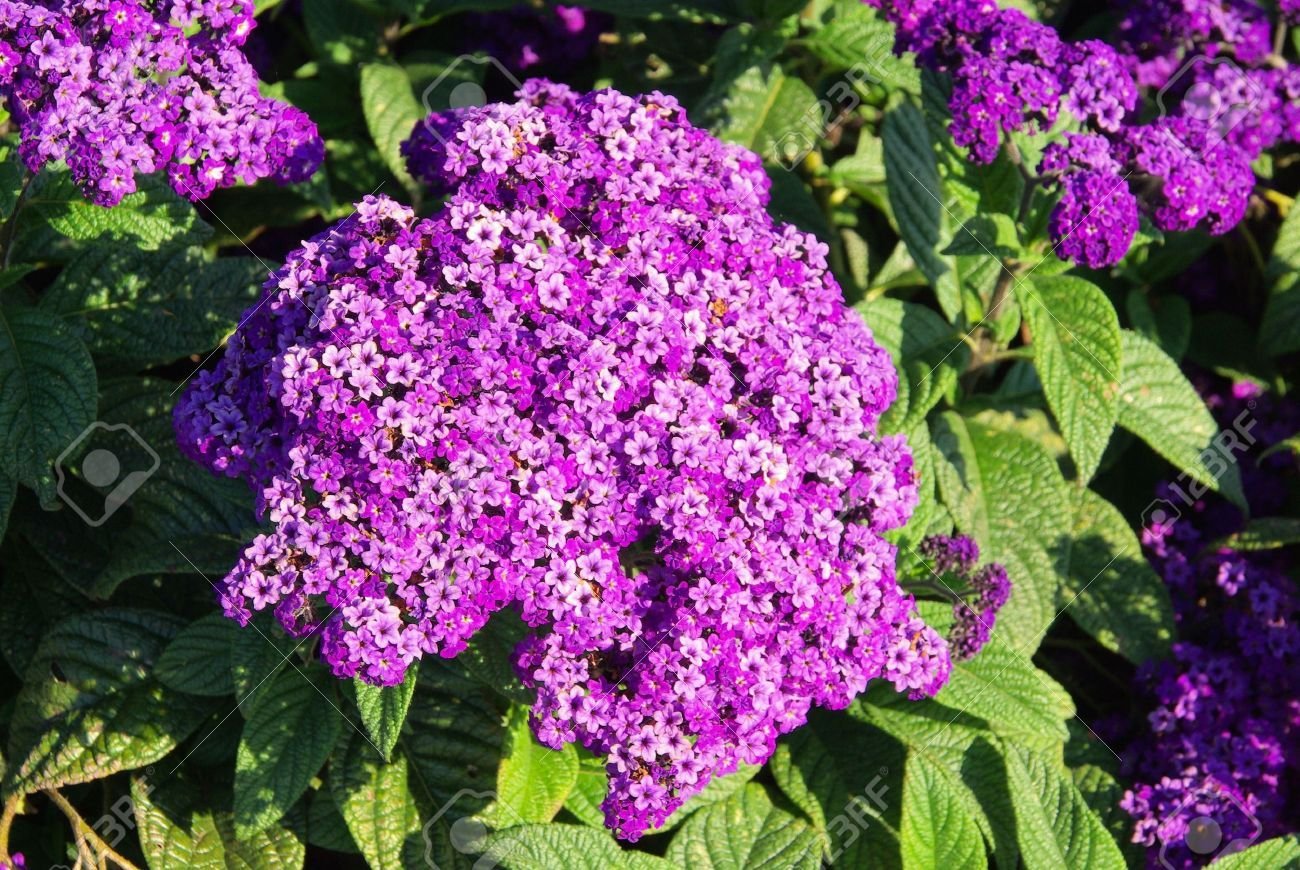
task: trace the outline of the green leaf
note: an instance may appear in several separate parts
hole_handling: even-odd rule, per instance
[[[153,670],[168,641],[185,625],[170,615],[142,610],[113,608],[72,616],[45,634],[24,676],[24,685],[15,702],[4,791],[11,795],[100,779],[120,771],[147,766],[165,756],[200,724],[208,708],[194,699],[169,693],[153,678]]]
[[[1075,493],[1072,506],[1073,531],[1060,551],[1062,585],[1060,608],[1102,645],[1135,663],[1168,656],[1174,632],[1174,617],[1168,589],[1143,556],[1140,542],[1120,511],[1100,495],[1083,488]]]
[[[335,803],[330,789],[327,785],[311,792],[308,809],[308,842],[316,847],[346,854],[361,855],[360,849],[348,830],[347,825]]]
[[[808,38],[807,45],[811,51],[832,66],[840,69],[861,70],[863,82],[877,81],[891,89],[901,89],[911,93],[920,93],[919,74],[912,63],[894,55],[894,28],[874,8],[858,5],[841,5],[832,19]]]
[[[1007,766],[1010,795],[1016,809],[1018,841],[1024,866],[1029,870],[1041,867],[1053,870],[1063,867],[1124,867],[1124,860],[1115,841],[1099,819],[1089,808],[1081,793],[1061,767],[1012,743],[1003,746]]]
[[[1260,327],[1259,341],[1264,351],[1274,357],[1300,349],[1300,208],[1292,208],[1281,228],[1267,266],[1266,277],[1271,283],[1270,295]]]
[[[233,693],[234,685],[231,675],[231,648],[235,635],[239,630],[235,622],[221,614],[210,614],[187,626],[167,646],[159,659],[156,671],[158,679],[169,688],[192,695],[218,697]]]
[[[1252,520],[1241,530],[1207,546],[1207,551],[1221,548],[1248,551],[1270,550],[1300,544],[1300,519],[1288,517],[1266,517]]]
[[[45,502],[53,500],[55,484],[51,464],[94,421],[96,410],[96,375],[92,360],[84,345],[58,320],[34,309],[3,306],[0,310],[0,472],[38,490]]]
[[[1025,655],[1032,655],[1054,617],[1060,579],[1055,552],[1069,532],[1070,518],[1065,511],[1044,508],[1070,503],[1057,463],[1040,445],[1021,435],[945,412],[932,421],[932,437],[937,453],[936,474],[940,495],[960,530],[975,537],[985,561],[999,562],[1007,568],[1012,586],[1009,602],[999,613],[994,633]]]
[[[390,759],[405,720],[418,677],[418,663],[413,663],[401,684],[387,687],[370,685],[359,678],[354,678],[351,684],[352,691],[362,724],[370,740],[385,759]]]
[[[140,843],[151,870],[240,870],[299,870],[305,858],[305,814],[301,805],[295,806],[282,822],[245,840],[234,839],[228,790],[215,801],[204,793],[209,791],[196,783],[183,770],[156,781],[145,777],[132,777],[131,802],[134,807],[134,824],[138,827]]]
[[[496,777],[505,736],[503,717],[477,682],[457,672],[453,665],[427,657],[421,661],[420,675],[407,715],[407,723],[398,745],[416,770],[427,791],[430,806],[446,806],[445,820],[448,824],[480,811],[487,805],[490,793],[496,786]]]
[[[909,102],[903,102],[886,114],[882,131],[889,200],[898,225],[899,233],[915,263],[935,290],[941,307],[951,321],[961,313],[961,295],[955,259],[937,253],[947,238],[948,215],[943,204],[943,192],[929,131],[922,113]]]
[[[474,866],[489,867],[500,866],[508,870],[552,870],[557,867],[569,870],[608,870],[613,867],[628,870],[670,870],[673,865],[648,853],[623,849],[611,835],[586,826],[563,824],[528,824],[493,833],[482,841],[486,855]]]
[[[722,139],[742,145],[767,160],[785,165],[814,147],[821,135],[821,115],[815,95],[801,79],[786,76],[778,65],[765,64],[749,68],[738,76],[724,95],[704,110],[704,116],[711,129]]]
[[[357,735],[352,735],[343,751],[335,755],[330,765],[330,783],[335,802],[348,830],[371,868],[378,870],[401,870],[405,867],[418,866],[423,855],[423,812],[407,781],[412,772],[407,759],[399,753],[390,763],[379,758],[371,745]]]
[[[41,299],[41,310],[67,319],[79,332],[97,357],[138,366],[166,362],[213,349],[237,326],[241,315],[258,299],[261,284],[268,276],[268,268],[253,256],[209,260],[200,249],[184,248],[151,253],[120,245],[96,245],[86,249],[65,268]]]
[[[848,866],[871,866],[886,870],[902,867],[898,830],[900,802],[896,799],[906,758],[903,746],[877,729],[843,714],[813,711],[807,724],[779,741],[769,767],[784,795],[809,818],[824,846],[823,857],[833,864]],[[856,747],[851,755],[842,752],[844,746]]]
[[[913,753],[907,758],[902,800],[901,843],[904,868],[931,868],[942,867],[983,868],[988,866],[983,839],[976,824],[963,803],[947,786],[947,780],[926,755]]]
[[[259,694],[252,705],[241,736],[235,763],[234,800],[235,827],[240,840],[265,829],[283,816],[307,789],[311,781],[319,772],[337,741],[342,717],[326,693],[333,691],[329,681],[314,668],[304,672],[292,666],[273,677],[265,692]]]
[[[377,55],[381,23],[370,11],[354,0],[313,0],[303,8],[303,22],[310,39],[322,59],[345,67],[350,67]]]
[[[989,213],[976,215],[959,227],[952,241],[942,253],[952,255],[986,255],[996,258],[1019,257],[1023,255],[1023,248],[1019,239],[1019,232],[1014,220],[1008,215],[999,213]]]
[[[947,322],[931,310],[923,306],[892,299],[883,298],[853,306],[870,327],[877,342],[888,351],[900,373],[899,398],[882,419],[882,431],[889,433],[909,430],[931,410],[953,386],[969,360],[970,350]]]
[[[763,786],[751,783],[725,801],[715,804],[693,815],[672,838],[667,853],[668,860],[678,867],[688,866],[702,870],[740,870],[753,867],[816,868],[821,864],[822,843],[813,828],[805,821],[774,805]]]
[[[362,106],[371,137],[386,165],[413,196],[418,194],[419,187],[409,173],[400,152],[401,143],[411,136],[417,123],[428,113],[414,95],[408,74],[400,67],[389,64],[377,63],[362,66],[360,87]]]
[[[275,684],[272,678],[288,665],[288,658],[299,645],[299,641],[287,636],[268,611],[254,615],[252,621],[233,636],[230,651],[231,677],[237,702],[246,717],[250,715],[259,698]]]
[[[955,662],[949,682],[934,699],[938,702],[983,720],[988,730],[1014,743],[1058,756],[1069,735],[1064,721],[1074,715],[1074,705],[1068,693],[1054,680],[1032,664],[1028,659],[1005,644],[995,640],[971,660]]]
[[[161,175],[136,176],[137,191],[124,197],[117,206],[106,208],[87,201],[67,169],[44,169],[31,186],[24,205],[57,232],[73,240],[112,243],[147,250],[156,250],[169,245],[189,245],[203,242],[212,236],[212,228],[200,220],[193,205],[173,190]]]
[[[1120,805],[1126,789],[1108,772],[1097,765],[1085,764],[1071,769],[1071,778],[1087,805],[1107,829],[1123,853],[1127,866],[1142,866],[1145,859],[1143,846],[1131,842],[1133,819]]]
[[[0,540],[3,540],[6,532],[10,513],[17,496],[17,480],[0,470]]]
[[[1214,864],[1216,870],[1275,870],[1300,866],[1300,836],[1293,834],[1264,841],[1253,845],[1243,851],[1217,859]]]
[[[1117,397],[1122,367],[1120,328],[1115,310],[1101,290],[1089,281],[1070,276],[1035,277],[1016,288],[1021,308],[1033,338],[1034,360],[1050,407],[1074,459],[1079,483],[1086,483],[1096,471],[1117,419]]]
[[[1144,441],[1185,475],[1218,491],[1239,507],[1246,508],[1236,456],[1226,445],[1228,440],[1236,441],[1235,432],[1225,432],[1221,437],[1211,414],[1173,360],[1150,340],[1126,329],[1121,336],[1123,367],[1120,392],[1118,423]]]
[[[572,744],[567,744],[558,752],[536,742],[529,725],[528,707],[513,706],[509,717],[505,745],[498,773],[497,789],[500,811],[497,816],[498,827],[507,827],[524,823],[550,821],[563,806],[578,777],[578,757]]]

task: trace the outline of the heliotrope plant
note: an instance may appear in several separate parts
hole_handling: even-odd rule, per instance
[[[690,125],[674,98],[658,93],[635,99],[612,90],[580,95],[563,86],[533,79],[514,102],[469,111],[418,129],[409,147],[413,173],[451,191],[441,209],[427,221],[387,198],[367,198],[350,217],[291,255],[214,370],[201,373],[175,410],[182,448],[215,470],[248,478],[276,531],[257,538],[222,585],[223,609],[241,622],[270,607],[291,635],[322,631],[322,653],[336,674],[393,686],[421,655],[455,656],[496,610],[513,605],[536,631],[520,647],[517,664],[525,685],[537,691],[532,720],[539,740],[556,748],[574,739],[609,759],[608,823],[629,840],[654,827],[714,776],[770,758],[777,736],[803,724],[812,704],[842,709],[877,676],[918,697],[936,693],[951,669],[945,641],[921,620],[894,577],[894,550],[880,535],[903,524],[917,501],[911,458],[901,436],[877,437],[876,422],[895,397],[895,370],[826,272],[824,244],[766,215],[768,181],[755,157]]]
[[[1079,1],[689,0],[654,2],[0,0],[0,846],[0,866],[232,867],[366,866],[901,867],[1195,866],[1247,845],[1223,870],[1300,864],[1295,799],[1295,418],[1292,392],[1300,328],[1295,2],[1119,2],[1104,14]]]

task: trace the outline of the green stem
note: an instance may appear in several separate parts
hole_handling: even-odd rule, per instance
[[[108,845],[80,815],[68,800],[54,789],[43,789],[42,793],[54,803],[67,819],[76,837],[80,851],[88,852],[93,863],[103,865],[106,858],[124,870],[141,870],[133,862],[121,855]]]
[[[15,795],[6,802],[0,815],[0,860],[10,861],[11,857],[9,850],[9,840],[11,827],[22,799],[20,795]]]

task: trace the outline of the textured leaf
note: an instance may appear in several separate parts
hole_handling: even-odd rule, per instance
[[[988,214],[978,214],[965,223],[955,232],[953,240],[944,251],[945,254],[988,255],[996,258],[1019,257],[1024,253],[1015,221],[1007,214],[992,213]]]
[[[1271,283],[1270,297],[1261,323],[1259,341],[1266,353],[1276,356],[1300,349],[1300,208],[1292,208],[1281,228],[1267,267],[1267,277]]]
[[[0,470],[0,540],[3,540],[7,529],[10,512],[17,497],[17,480]]]
[[[199,219],[194,206],[175,192],[160,175],[136,176],[138,192],[126,195],[117,206],[106,208],[88,202],[66,169],[45,169],[30,188],[25,206],[40,216],[57,232],[73,240],[113,243],[145,250],[155,250],[170,245],[185,245],[203,242],[212,235],[212,228]]]
[[[210,614],[187,626],[166,647],[159,659],[156,671],[157,678],[169,688],[190,694],[204,696],[224,696],[233,693],[234,685],[231,673],[231,647],[236,633],[240,630],[235,622],[221,614]]]
[[[1016,288],[1022,312],[1033,338],[1034,360],[1049,405],[1074,459],[1079,483],[1085,483],[1094,475],[1117,420],[1117,397],[1122,366],[1119,319],[1105,294],[1095,284],[1073,276],[1034,277]]]
[[[675,865],[710,870],[740,870],[753,867],[778,866],[789,868],[814,868],[820,866],[822,846],[820,838],[808,823],[774,805],[763,786],[751,783],[725,801],[715,804],[693,815],[676,833],[669,845],[667,859]]]
[[[673,865],[648,853],[623,849],[611,835],[585,826],[562,824],[529,824],[494,833],[484,840],[485,856],[474,866],[485,867],[501,866],[507,870],[552,870],[559,867],[568,870],[607,870],[611,868],[625,868],[629,870],[669,870]]]
[[[491,800],[506,734],[501,713],[484,698],[485,693],[476,682],[457,673],[454,666],[426,657],[421,663],[420,677],[408,711],[406,727],[399,741],[400,748],[417,771],[431,806],[444,806],[446,823],[480,812]]]
[[[316,670],[304,671],[291,667],[276,674],[265,691],[257,695],[244,726],[235,762],[234,810],[237,835],[241,840],[266,828],[282,817],[306,790],[311,781],[319,772],[337,741],[342,717],[327,695],[333,688]]]
[[[380,22],[357,0],[314,0],[303,8],[303,21],[308,35],[322,59],[344,66],[351,66],[375,56],[380,36]]]
[[[121,245],[96,245],[86,249],[67,266],[41,299],[41,310],[66,318],[81,334],[96,357],[133,364],[163,363],[212,350],[238,323],[242,314],[258,299],[260,285],[268,276],[267,267],[254,257],[233,257],[210,260],[197,248],[184,248],[152,253]]]
[[[268,612],[255,614],[248,626],[242,628],[232,636],[229,657],[231,665],[231,677],[237,701],[245,717],[249,716],[259,697],[273,685],[272,678],[288,665],[288,658],[299,645],[299,641],[287,636]]]
[[[200,789],[183,774],[160,777],[156,783],[146,777],[131,777],[131,794],[135,823],[138,827],[141,846],[151,870],[226,870],[225,847],[211,809],[203,806]]]
[[[602,758],[581,758],[576,782],[563,807],[585,824],[603,830],[607,827],[600,806],[607,793],[608,779]],[[762,769],[758,766],[741,764],[737,771],[726,775],[713,777],[701,791],[691,796],[658,827],[651,829],[649,833],[661,833],[675,829],[696,811],[726,799],[742,788]]]
[[[309,801],[307,827],[309,844],[321,848],[346,854],[361,855],[360,850],[348,830],[347,825],[336,805],[330,789],[328,786],[312,791]]]
[[[50,501],[54,491],[52,464],[96,417],[96,373],[85,346],[54,318],[30,308],[0,307],[0,472],[40,491],[43,501]]]
[[[937,451],[936,473],[940,494],[960,530],[975,537],[984,560],[999,562],[1007,568],[1012,584],[1010,600],[999,613],[994,633],[1024,655],[1031,656],[1054,617],[1060,579],[1055,553],[1071,530],[1068,509],[1050,507],[1069,504],[1068,493],[1055,461],[1038,444],[1014,432],[1004,431],[946,412],[933,421],[932,440]]]
[[[423,850],[423,812],[408,783],[411,772],[407,759],[399,753],[390,763],[379,758],[367,741],[354,733],[343,750],[336,754],[330,765],[330,783],[335,802],[351,835],[371,868],[378,870],[397,870],[416,865]]]
[[[1124,860],[1115,841],[1097,816],[1092,813],[1082,795],[1062,768],[1014,744],[1006,744],[1004,748],[1011,794],[1017,812],[1017,837],[1024,866],[1029,870],[1041,867],[1057,870],[1062,867],[1123,867]]]
[[[923,306],[891,299],[879,299],[858,304],[855,308],[871,329],[878,343],[888,351],[900,372],[899,399],[887,412],[882,422],[882,431],[889,433],[909,430],[927,415],[952,386],[969,361],[969,349],[950,325],[931,310]]]
[[[1236,455],[1221,450],[1215,443],[1218,429],[1212,416],[1174,361],[1149,339],[1127,330],[1122,333],[1123,364],[1118,419],[1119,424],[1143,440],[1182,473],[1215,489],[1241,508],[1245,506]]]
[[[410,137],[416,125],[428,113],[412,93],[411,82],[405,70],[395,65],[375,63],[361,66],[361,99],[368,129],[381,157],[386,165],[406,188],[414,194],[419,189],[407,170],[400,149],[402,142]]]
[[[198,726],[207,708],[195,700],[164,691],[151,674],[167,642],[184,626],[180,619],[150,611],[114,608],[73,616],[46,633],[26,671],[24,685],[16,701],[10,736],[5,792],[22,793],[100,779],[118,771],[143,767],[163,757]]]
[[[502,810],[497,818],[498,826],[503,827],[532,822],[548,822],[559,812],[576,781],[578,773],[578,757],[572,744],[567,744],[558,752],[536,742],[529,725],[527,707],[514,706],[507,724],[506,741],[498,773],[497,794]]]
[[[822,134],[822,117],[815,95],[801,79],[786,76],[778,65],[765,64],[750,68],[736,78],[724,96],[710,107],[706,113],[709,125],[720,138],[744,146],[769,161],[783,162],[787,166],[801,153],[812,149]]]
[[[389,758],[401,732],[415,687],[419,669],[414,663],[408,671],[403,682],[397,686],[385,687],[373,686],[360,679],[354,679],[351,686],[362,724],[371,742],[382,754],[385,759]]]
[[[1300,866],[1300,836],[1294,834],[1258,842],[1241,852],[1223,857],[1215,861],[1215,870],[1276,870]]]
[[[1143,846],[1131,842],[1133,818],[1119,806],[1126,789],[1110,773],[1096,765],[1086,764],[1071,769],[1071,779],[1086,803],[1110,833],[1124,855],[1128,867],[1142,866],[1145,858]]]
[[[941,307],[948,318],[953,321],[961,312],[961,293],[955,258],[938,252],[949,240],[948,226],[949,217],[944,205],[944,193],[929,131],[922,113],[911,103],[903,102],[886,114],[882,132],[889,199],[901,237],[917,266],[934,288]]]
[[[947,786],[947,781],[931,760],[922,754],[910,754],[907,761],[902,797],[901,842],[904,868],[928,868],[945,867],[977,868],[988,867],[984,843],[979,830],[963,803]]]
[[[903,747],[877,729],[842,714],[814,711],[806,725],[780,740],[769,766],[780,789],[810,820],[824,846],[823,858],[835,866],[869,866],[887,870],[902,867],[898,830],[901,806],[898,796],[905,760]],[[845,746],[855,747],[852,753],[842,752]]]
[[[1209,549],[1225,547],[1237,550],[1255,551],[1273,549],[1300,544],[1300,520],[1292,517],[1267,517],[1252,520],[1240,531],[1210,545]]]
[[[1099,643],[1136,663],[1168,655],[1173,636],[1173,611],[1167,587],[1144,558],[1138,539],[1119,510],[1109,502],[1088,489],[1081,489],[1074,494],[1073,532],[1067,545],[1059,551],[1063,581],[1060,607]]]
[[[1186,352],[1191,339],[1192,321],[1190,306],[1186,299],[1179,295],[1155,297],[1135,287],[1129,294],[1126,301],[1127,312],[1135,330],[1159,344],[1172,358],[1179,361]]]
[[[878,82],[892,89],[903,89],[912,93],[920,92],[920,78],[914,65],[893,55],[894,29],[876,10],[869,7],[841,5],[832,19],[808,38],[808,48],[831,65],[844,69],[860,68],[864,74],[864,81]]]
[[[230,812],[228,790],[220,796],[221,803],[216,805],[186,773],[180,772],[153,780],[146,777],[132,777],[131,797],[141,845],[151,870],[241,870],[296,870],[303,866],[305,855],[305,814],[300,805],[294,807],[281,823],[239,842],[233,838],[233,822]]]

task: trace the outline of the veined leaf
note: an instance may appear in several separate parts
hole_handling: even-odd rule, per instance
[[[1270,354],[1276,356],[1300,349],[1300,208],[1292,208],[1281,228],[1267,267],[1266,277],[1271,281],[1270,297],[1261,323],[1259,340],[1263,349]]]
[[[358,678],[354,678],[351,687],[363,726],[370,740],[386,760],[390,757],[404,724],[418,676],[418,663],[412,663],[403,682],[395,686],[373,686]]]
[[[361,99],[368,129],[380,155],[389,169],[412,195],[418,194],[419,187],[409,173],[400,152],[401,143],[411,136],[416,124],[428,113],[413,94],[410,80],[405,70],[393,64],[375,63],[361,66]]]
[[[249,712],[240,741],[235,763],[234,814],[237,836],[242,839],[265,829],[282,817],[298,800],[321,769],[337,741],[342,717],[326,693],[334,691],[329,683],[315,668],[304,672],[294,666],[278,672],[263,693],[258,694]]]
[[[913,753],[908,756],[904,777],[900,835],[904,868],[933,868],[942,867],[983,868],[988,866],[983,839],[977,826],[960,799],[949,789],[941,771],[937,770],[933,761],[923,754]]]
[[[1016,288],[1021,310],[1032,334],[1036,366],[1049,405],[1074,459],[1079,484],[1086,483],[1096,471],[1118,416],[1117,399],[1122,367],[1119,321],[1112,305],[1098,286],[1073,276],[1035,277]]]
[[[412,773],[408,760],[399,752],[391,762],[385,762],[365,739],[354,733],[330,762],[330,785],[334,800],[353,839],[360,849],[370,867],[380,870],[400,870],[421,864],[424,813],[408,781]]]
[[[485,837],[482,850],[486,856],[475,866],[499,866],[508,870],[549,870],[562,867],[566,870],[607,870],[611,868],[625,868],[629,870],[669,870],[675,865],[647,853],[622,848],[611,834],[585,826],[565,824],[528,824],[497,832]]]
[[[1173,611],[1167,587],[1144,558],[1139,541],[1119,510],[1091,490],[1079,489],[1073,498],[1073,531],[1059,555],[1063,580],[1060,607],[1101,644],[1136,663],[1167,656],[1174,633]]]
[[[200,619],[185,628],[167,645],[159,659],[156,671],[159,680],[169,688],[189,694],[204,696],[225,696],[233,693],[234,685],[231,675],[231,649],[235,634],[240,630],[234,621],[221,614],[213,613]]]
[[[763,786],[750,783],[726,801],[715,804],[693,815],[672,838],[667,854],[668,860],[678,867],[687,866],[704,870],[741,870],[752,867],[777,866],[792,868],[815,868],[821,865],[822,841],[808,823],[774,805]]]
[[[146,250],[156,250],[169,245],[186,245],[204,242],[212,235],[212,228],[200,220],[193,205],[173,190],[161,175],[136,176],[137,192],[126,195],[117,206],[106,208],[89,202],[75,183],[67,169],[46,169],[41,172],[30,188],[25,205],[45,220],[52,229],[75,241],[112,242]]]
[[[114,608],[76,615],[60,623],[45,635],[26,671],[23,688],[16,701],[10,736],[5,793],[25,793],[100,779],[120,771],[145,766],[165,756],[200,724],[208,708],[196,700],[163,691],[152,672],[168,641],[185,625],[182,620],[154,611]]]
[[[61,453],[94,421],[96,410],[96,372],[85,346],[58,320],[32,308],[0,307],[0,472],[38,490],[43,502],[51,502],[55,494],[54,472],[51,467]]]
[[[497,789],[497,812],[492,816],[498,829],[526,823],[548,822],[560,811],[575,783],[578,775],[578,757],[572,744],[567,744],[558,752],[536,742],[529,726],[527,708],[517,705],[512,708],[507,724],[506,742],[498,772]]]
[[[1212,416],[1174,361],[1150,340],[1126,329],[1121,336],[1123,364],[1118,417],[1119,424],[1143,440],[1184,474],[1218,491],[1244,510],[1245,503],[1237,461],[1238,455],[1219,445],[1218,428]]]

